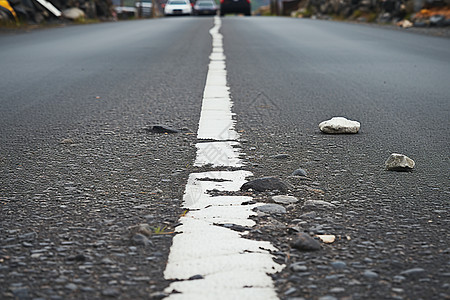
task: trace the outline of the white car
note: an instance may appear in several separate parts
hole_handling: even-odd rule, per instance
[[[164,15],[168,16],[171,15],[191,15],[192,13],[192,6],[189,0],[168,0],[164,7]]]

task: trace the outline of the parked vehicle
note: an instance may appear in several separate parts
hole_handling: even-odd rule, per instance
[[[165,16],[176,15],[191,15],[192,13],[192,6],[189,0],[169,0],[164,6],[164,14]]]
[[[210,0],[199,0],[195,3],[194,8],[194,14],[197,15],[216,15],[218,10],[218,7],[214,1]]]
[[[247,16],[251,16],[251,7],[250,0],[221,0],[220,5],[220,16],[223,16],[230,13],[243,14]]]

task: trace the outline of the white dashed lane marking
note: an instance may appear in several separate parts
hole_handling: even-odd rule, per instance
[[[212,196],[207,192],[213,190],[233,192],[238,191],[252,173],[241,169],[233,171],[213,171],[190,174],[183,198],[183,207],[190,211],[179,220],[182,225],[177,227],[167,266],[164,275],[167,280],[176,280],[165,291],[170,294],[166,299],[189,299],[193,300],[208,299],[277,299],[272,280],[269,274],[280,271],[284,266],[274,262],[270,251],[276,251],[273,245],[264,241],[255,241],[243,238],[248,232],[238,232],[219,225],[230,224],[251,227],[256,223],[248,218],[256,213],[251,209],[264,204],[241,205],[253,199],[246,196]],[[203,98],[201,114],[197,136],[199,140],[205,139],[214,140],[197,143],[197,155],[194,166],[229,167],[244,168],[238,141],[239,136],[234,127],[235,123],[231,109],[232,105],[227,79],[225,57],[223,49],[223,38],[220,33],[221,21],[219,17],[214,17],[215,25],[210,31],[213,38],[213,45]]]

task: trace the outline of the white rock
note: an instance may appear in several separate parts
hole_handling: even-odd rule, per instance
[[[316,237],[317,237],[323,242],[329,244],[333,243],[335,241],[336,237],[335,235],[316,235]]]
[[[408,157],[402,154],[393,153],[390,156],[386,161],[385,164],[387,170],[396,171],[408,171],[413,169],[415,165],[414,161]]]
[[[70,8],[63,11],[63,13],[64,17],[68,19],[74,20],[82,18],[86,17],[85,16],[85,14],[81,9],[77,8]]]
[[[322,132],[327,133],[333,134],[352,133],[358,133],[358,132],[360,128],[360,123],[356,121],[352,121],[347,119],[343,117],[333,117],[332,119],[325,121],[324,121],[319,124],[319,128]]]

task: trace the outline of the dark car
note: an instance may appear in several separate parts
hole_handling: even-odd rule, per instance
[[[220,7],[220,16],[223,16],[230,13],[243,14],[247,16],[251,16],[251,7],[250,0],[221,0]]]
[[[197,15],[216,15],[217,13],[218,8],[215,2],[211,0],[199,0],[195,3],[194,8],[194,14]]]

